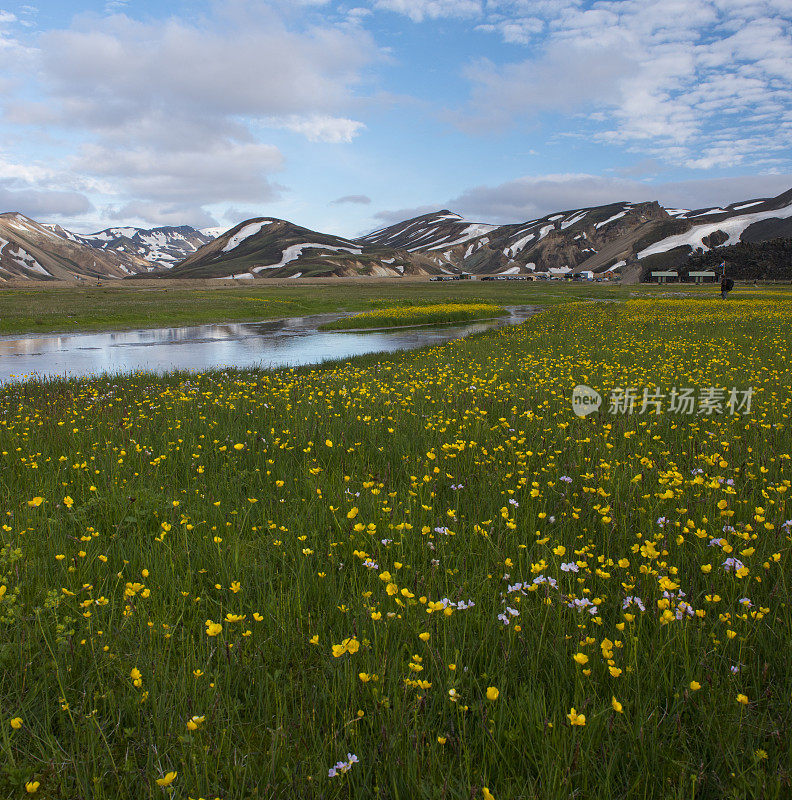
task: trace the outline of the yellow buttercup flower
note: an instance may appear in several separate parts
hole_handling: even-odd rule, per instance
[[[585,726],[586,722],[586,717],[582,714],[578,714],[575,708],[573,706],[570,711],[567,715],[568,720],[572,726]]]
[[[360,645],[359,641],[354,637],[345,638],[339,645],[332,645],[332,655],[337,658],[347,653],[353,654],[358,652]]]
[[[158,786],[165,787],[169,786],[173,783],[177,776],[177,771],[171,771],[165,774],[162,778],[155,779]]]

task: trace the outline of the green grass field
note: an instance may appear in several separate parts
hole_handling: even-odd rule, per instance
[[[242,286],[181,281],[119,282],[101,287],[48,286],[43,284],[28,289],[0,289],[0,334],[91,331],[249,321],[341,311],[367,311],[383,301],[403,303],[493,302],[501,305],[534,304],[553,305],[575,299],[627,297],[631,288],[598,284],[588,285],[465,282],[443,283],[338,279],[334,281],[274,285],[264,281],[249,282]]]
[[[235,371],[17,384],[0,389],[0,796],[59,798],[542,798],[713,798],[787,798],[792,796],[792,688],[790,582],[790,299],[785,293],[747,294],[722,304],[691,296],[554,307],[520,325],[418,351],[278,372]],[[755,390],[749,413],[715,413],[641,413],[643,390],[669,392],[691,386],[699,404],[707,386]],[[580,382],[600,391],[604,405],[586,419],[573,415],[569,397]],[[609,413],[614,388],[636,389],[635,413]]]

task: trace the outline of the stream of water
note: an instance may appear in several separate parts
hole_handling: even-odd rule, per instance
[[[38,377],[80,377],[108,373],[147,371],[160,373],[176,369],[201,371],[213,368],[257,366],[267,368],[316,364],[332,359],[343,359],[372,352],[391,352],[441,343],[505,325],[519,324],[540,309],[529,306],[509,307],[509,316],[467,323],[429,327],[351,332],[319,331],[318,326],[344,315],[327,314],[251,323],[214,324],[197,326],[131,330],[111,332],[0,337],[0,383]]]

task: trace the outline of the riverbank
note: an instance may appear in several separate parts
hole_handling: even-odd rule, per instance
[[[103,332],[48,335],[28,334],[0,338],[0,383],[46,377],[55,378],[67,376],[92,378],[107,372],[119,377],[134,372],[166,373],[173,370],[204,372],[209,369],[294,367],[310,364],[315,365],[330,360],[347,359],[369,353],[389,353],[439,344],[506,324],[518,324],[539,311],[539,307],[512,307],[502,315],[492,319],[457,322],[447,325],[417,326],[337,332],[322,330],[323,325],[339,319],[339,314],[325,314],[252,323],[234,323]]]

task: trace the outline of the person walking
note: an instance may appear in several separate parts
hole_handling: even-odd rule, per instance
[[[725,270],[725,262],[722,262],[720,266],[722,270],[722,276],[720,284],[721,296],[723,300],[727,299],[727,294],[733,289],[734,285],[734,281],[731,279],[726,277]]]

